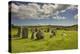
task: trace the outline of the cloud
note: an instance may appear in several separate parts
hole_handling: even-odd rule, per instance
[[[44,10],[44,14],[48,14],[52,13],[56,10],[58,6],[56,5],[48,4],[44,4],[42,8]]]
[[[78,15],[76,14],[74,17],[74,19],[78,19]]]
[[[20,5],[19,8],[18,16],[23,19],[28,18],[32,18],[37,17],[37,7],[33,5],[34,6],[28,5],[29,6],[24,5]],[[34,9],[34,7],[35,7],[35,8]]]
[[[62,16],[60,16],[56,15],[58,16],[54,16],[51,18],[56,19],[66,19],[66,17]]]
[[[67,11],[65,10],[70,10],[68,9],[73,10],[78,8],[77,5],[71,5],[69,6],[65,9],[60,11],[62,13]]]
[[[12,3],[11,6],[12,6],[11,11],[13,13],[17,13],[15,15],[19,17],[21,19],[40,19],[53,17],[52,18],[54,17],[55,19],[54,15],[56,15],[58,19],[59,18],[62,19],[60,18],[64,18],[66,17],[57,16],[60,12],[60,11],[65,12],[66,7],[67,8],[70,9],[68,7],[71,5],[58,4],[44,4],[42,5],[35,3],[21,4],[17,5],[14,3]]]
[[[66,9],[77,9],[79,7],[76,5],[71,5]]]
[[[11,10],[13,13],[17,13],[19,9],[19,8],[16,4],[12,3],[11,6]]]

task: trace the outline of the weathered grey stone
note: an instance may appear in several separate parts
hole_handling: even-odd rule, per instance
[[[31,39],[34,39],[35,35],[35,32],[32,32]]]
[[[44,37],[44,33],[43,32],[39,30],[36,34],[37,41],[38,40],[45,38]]]
[[[28,38],[28,28],[24,27],[22,29],[22,38]]]
[[[18,27],[17,36],[20,37],[21,35],[21,27]]]
[[[56,36],[55,30],[54,32],[53,29],[50,33],[50,38],[53,38],[51,37]]]

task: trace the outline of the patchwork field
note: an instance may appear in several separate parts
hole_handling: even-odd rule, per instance
[[[32,52],[37,51],[45,51],[56,50],[60,50],[73,49],[77,49],[78,47],[78,32],[74,30],[69,31],[67,30],[56,30],[56,36],[55,36],[51,38],[50,39],[50,35],[49,32],[44,32],[44,39],[38,40],[31,40],[31,38],[30,38],[32,33],[29,31],[29,36],[28,34],[29,38],[28,39],[24,38],[25,39],[12,39],[11,44],[12,49],[12,53],[23,52],[30,52],[34,51]],[[12,36],[17,33],[15,28],[14,30],[13,28],[12,32]],[[61,35],[63,31],[64,31],[66,35],[64,37]],[[36,38],[36,37],[35,36],[35,38]]]

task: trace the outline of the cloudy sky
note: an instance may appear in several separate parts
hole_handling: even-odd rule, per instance
[[[78,18],[78,9],[77,5],[71,5],[65,4],[61,4],[47,3],[39,3],[25,2],[18,2],[14,1],[13,3],[12,1],[9,7],[11,8],[11,12],[10,10],[11,14],[11,23],[17,25],[57,25],[68,26],[72,25],[77,24]]]

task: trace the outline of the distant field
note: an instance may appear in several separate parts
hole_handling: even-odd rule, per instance
[[[27,39],[12,39],[12,43],[11,41],[12,47],[11,45],[12,49],[12,53],[21,52],[26,52],[39,51],[45,51],[54,50],[58,50],[71,49],[77,49],[78,47],[78,32],[76,31],[66,31],[65,29],[64,33],[65,31],[66,35],[63,40],[63,37],[60,35],[62,34],[63,30],[57,30],[56,32],[56,36],[52,38],[48,38],[50,37],[48,32],[44,32],[44,34],[45,38],[41,40],[32,40],[30,39],[31,33],[30,31],[28,36],[30,37]],[[16,34],[17,33],[16,29],[13,29],[12,32],[12,36]]]

